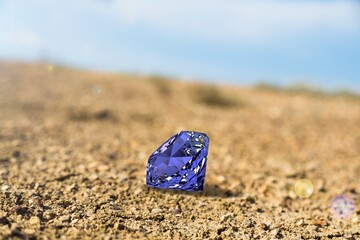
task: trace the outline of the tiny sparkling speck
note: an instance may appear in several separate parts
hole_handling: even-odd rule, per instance
[[[53,65],[48,65],[47,68],[48,72],[53,72],[54,69]]]
[[[343,194],[335,197],[333,199],[331,203],[331,212],[335,218],[346,218],[350,217],[354,214],[355,210],[355,201],[349,196]]]
[[[311,196],[313,192],[314,188],[312,182],[308,179],[299,179],[294,186],[294,188],[295,194],[301,198],[307,198]]]
[[[93,95],[100,95],[102,92],[102,88],[100,86],[96,85],[92,85],[91,87],[91,91]]]

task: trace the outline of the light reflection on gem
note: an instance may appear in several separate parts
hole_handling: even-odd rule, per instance
[[[355,210],[355,202],[350,196],[342,194],[335,197],[333,199],[331,203],[331,212],[335,218],[346,218],[350,217],[354,214]]]
[[[294,186],[294,190],[297,196],[298,196],[301,198],[307,198],[311,196],[313,192],[314,188],[312,182],[308,179],[299,179]]]
[[[47,67],[48,72],[51,72],[49,73],[53,72],[54,68],[53,65],[49,64]]]
[[[93,95],[100,95],[102,92],[102,88],[100,86],[96,85],[92,85],[91,87],[91,91]]]

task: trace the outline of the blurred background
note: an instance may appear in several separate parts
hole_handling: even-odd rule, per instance
[[[30,1],[0,0],[0,60],[42,61],[93,70],[147,74],[155,74],[185,79],[244,85],[253,85],[259,83],[266,83],[278,86],[301,85],[333,91],[343,89],[360,92],[360,1],[301,1],[243,1],[225,0],[221,1],[207,0],[192,1],[188,0],[139,0],[135,1],[115,0],[98,0],[58,1],[34,0]]]

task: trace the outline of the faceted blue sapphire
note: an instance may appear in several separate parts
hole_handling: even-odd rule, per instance
[[[148,186],[159,188],[167,188],[188,191],[202,191],[205,179],[207,158],[209,143],[209,139],[206,134],[192,131],[182,131],[172,137],[159,147],[149,158],[146,175],[146,182]]]

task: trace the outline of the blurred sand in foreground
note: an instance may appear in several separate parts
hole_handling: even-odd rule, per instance
[[[89,72],[42,64],[29,64],[0,62],[0,238],[17,238],[28,239],[45,238],[132,239],[136,238],[165,239],[301,239],[360,239],[360,100],[355,98],[289,92],[260,88],[244,88],[228,86],[210,86],[205,84],[165,80],[160,77],[147,77]],[[145,169],[149,155],[164,141],[180,130],[193,130],[207,133],[211,139],[205,189],[204,193],[187,193],[150,189],[145,184]],[[331,199],[340,194],[347,194],[357,202],[357,211],[350,218],[342,220],[335,218],[330,212]],[[293,190],[294,184],[301,178],[311,179],[315,190],[310,198],[298,199]]]

